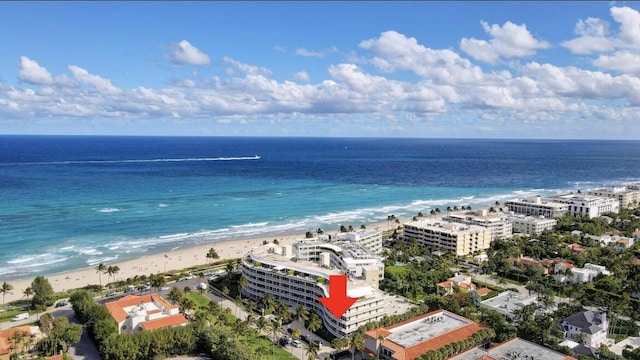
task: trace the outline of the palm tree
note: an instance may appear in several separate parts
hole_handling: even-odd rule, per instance
[[[241,293],[241,289],[245,288],[249,283],[245,276],[241,276],[238,282],[239,288],[239,293]]]
[[[261,333],[265,330],[267,326],[267,322],[264,317],[265,316],[260,316],[255,322],[256,327],[259,332]]]
[[[219,256],[215,249],[212,246],[212,249],[211,247],[206,255],[207,258],[211,259],[211,263],[212,262],[215,260],[219,259]]]
[[[231,275],[235,267],[234,268],[233,261],[231,260],[227,262],[226,266],[227,280],[228,286],[230,286]]]
[[[34,293],[33,289],[31,287],[27,287],[23,292],[24,297],[26,297],[28,301],[30,299],[28,298],[34,294]]]
[[[319,345],[318,343],[314,341],[310,341],[307,347],[308,356],[308,360],[315,360],[317,357],[319,350]]]
[[[382,356],[381,355],[382,349],[382,343],[384,342],[385,338],[385,336],[383,335],[379,335],[378,338],[379,343],[380,343],[378,347],[378,357]]]
[[[275,348],[278,343],[278,334],[282,332],[282,327],[281,320],[278,318],[273,318],[270,323],[270,329],[273,335],[274,343],[272,354],[272,355],[275,360]]]
[[[107,273],[108,275],[113,277],[113,281],[115,281],[115,276],[120,270],[120,268],[116,265],[112,266],[109,266],[107,269]]]
[[[352,360],[356,359],[355,358],[355,352],[358,351],[362,351],[364,348],[364,340],[361,334],[357,332],[351,335],[348,339],[349,343],[349,347],[351,348],[352,352]]]
[[[303,326],[305,325],[305,321],[308,319],[310,314],[308,310],[305,306],[301,304],[296,308],[295,313],[295,317]]]
[[[265,310],[273,311],[275,307],[275,303],[276,304],[273,298],[270,293],[265,293],[263,296],[262,301],[262,305]]]
[[[314,332],[322,328],[322,320],[316,313],[312,313],[307,322],[307,323],[306,327],[309,331]]]
[[[101,274],[106,272],[107,268],[103,263],[100,263],[95,269],[98,274],[99,274],[99,279],[100,287],[102,290],[101,275]]]
[[[159,288],[165,285],[166,284],[166,280],[163,275],[151,274],[149,278],[151,286],[156,288],[156,293],[160,292],[159,291]]]
[[[0,288],[0,292],[2,293],[3,297],[3,306],[5,302],[5,297],[6,293],[11,293],[11,292],[13,289],[13,285],[4,281]]]

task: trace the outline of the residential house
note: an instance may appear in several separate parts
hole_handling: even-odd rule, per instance
[[[31,326],[25,325],[2,330],[0,330],[0,360],[7,360],[10,358],[10,354],[14,352],[20,352],[24,350],[31,350],[27,348],[28,342],[24,341],[28,338],[30,339],[31,346],[35,345],[41,334],[37,326]],[[23,340],[17,344],[16,341],[19,337]]]
[[[183,313],[180,313],[177,305],[171,305],[156,294],[140,296],[134,295],[129,295],[117,300],[105,304],[109,312],[117,324],[119,333],[133,333],[148,330],[153,330],[166,327],[179,326],[184,326],[188,322]]]
[[[437,288],[438,294],[443,295],[449,295],[453,293],[455,287],[457,287],[466,290],[476,290],[476,285],[471,282],[471,276],[466,275],[462,274],[456,274],[456,275],[443,282],[436,284]]]
[[[510,319],[514,319],[516,311],[521,309],[530,304],[537,304],[537,296],[524,295],[514,291],[506,291],[501,293],[497,296],[483,301],[479,304],[481,306],[495,310]]]
[[[562,321],[562,329],[564,332],[564,339],[572,340],[597,349],[601,344],[606,343],[609,326],[609,322],[607,318],[607,309],[599,309],[597,310],[587,310],[576,313],[569,316]]]

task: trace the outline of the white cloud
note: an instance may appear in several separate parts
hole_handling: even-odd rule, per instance
[[[337,47],[332,47],[323,51],[316,51],[308,50],[304,48],[300,48],[296,49],[295,54],[300,56],[309,57],[319,57],[321,58],[327,56],[328,54],[333,53],[337,51]]]
[[[610,34],[609,25],[606,21],[595,18],[580,19],[576,25],[574,31],[578,37],[561,43],[561,45],[567,48],[573,53],[582,55],[605,52],[617,49],[640,49],[640,12],[628,7],[611,7],[610,12],[611,16],[619,25],[619,32],[613,35]]]
[[[524,57],[529,57],[535,55],[537,49],[545,49],[550,46],[548,42],[535,39],[527,29],[525,25],[518,25],[508,21],[502,26],[495,24],[489,26],[485,21],[481,22],[486,33],[493,37],[489,41],[472,38],[463,38],[460,43],[460,49],[474,58],[481,61],[492,64],[496,64],[501,58]]]
[[[203,65],[208,65],[211,63],[209,55],[208,55],[192,45],[186,40],[182,40],[178,44],[173,46],[171,55],[171,59],[174,64],[181,65],[185,64],[202,66]]]
[[[640,54],[630,51],[620,50],[622,51],[617,51],[610,55],[602,55],[593,61],[593,65],[594,65],[600,68],[613,70],[624,73],[640,75]]]
[[[107,93],[119,93],[120,89],[112,85],[111,81],[107,79],[101,77],[97,75],[90,74],[87,70],[71,64],[68,68],[74,76],[75,79],[82,83],[87,84],[94,86],[96,90],[100,92]]]
[[[308,82],[310,81],[310,77],[308,73],[305,71],[299,71],[301,72],[294,73],[294,77],[297,81],[304,82]]]
[[[266,68],[242,63],[232,58],[228,57],[223,57],[223,61],[234,66],[237,69],[248,75],[271,75],[271,71]],[[233,69],[227,69],[226,71],[229,75],[233,75],[234,73]]]
[[[51,84],[54,82],[53,77],[49,71],[44,67],[40,66],[35,60],[32,60],[25,56],[21,56],[18,75],[20,80],[33,84]]]

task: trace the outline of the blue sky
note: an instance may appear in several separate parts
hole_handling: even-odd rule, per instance
[[[2,56],[0,60],[0,134],[82,134],[274,136],[386,136],[390,137],[640,139],[640,3],[626,2],[329,2],[0,2]]]

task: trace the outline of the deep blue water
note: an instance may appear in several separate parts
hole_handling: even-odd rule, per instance
[[[154,137],[23,136],[0,136],[0,280],[93,266],[97,263],[128,259],[144,253],[156,253],[183,246],[243,237],[284,233],[300,233],[320,227],[328,231],[337,230],[342,225],[355,225],[375,221],[385,221],[388,215],[411,216],[438,207],[469,205],[475,207],[531,194],[547,194],[640,180],[640,141],[524,140],[323,138]]]

